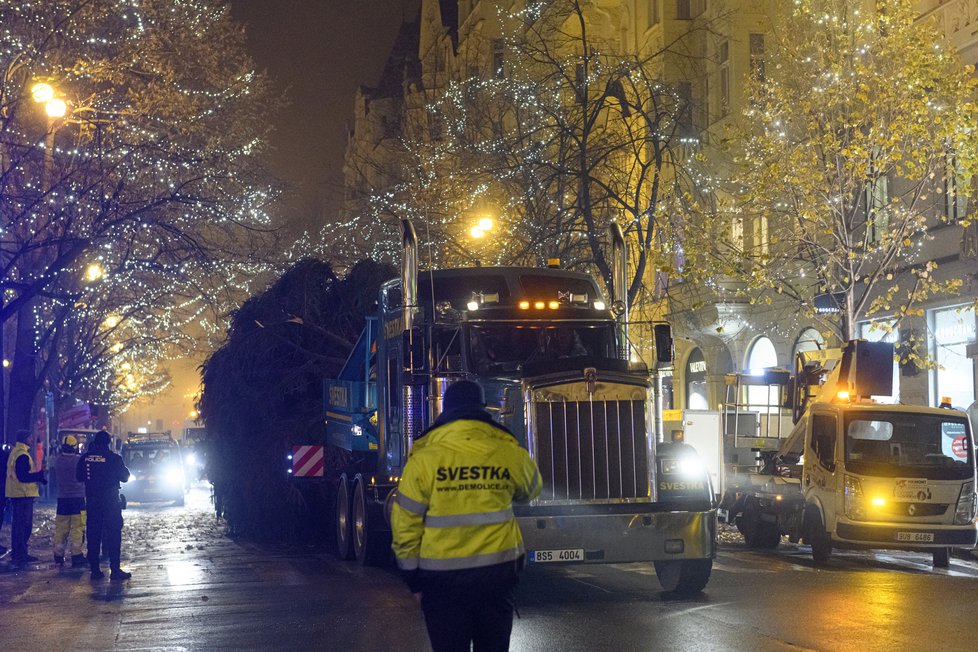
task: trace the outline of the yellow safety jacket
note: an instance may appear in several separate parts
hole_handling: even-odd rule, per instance
[[[33,470],[33,460],[25,443],[18,442],[11,451],[8,461],[6,471],[6,485],[5,494],[7,498],[39,497],[38,486],[36,482],[20,482],[17,477],[16,472],[16,462],[19,457],[23,456],[27,456]]]
[[[542,479],[535,463],[508,432],[483,421],[463,419],[439,426],[415,442],[401,478],[392,510],[393,547],[400,569],[407,571],[461,571],[515,561],[524,554],[522,537],[512,509],[512,502],[525,503],[537,497],[542,489]]]

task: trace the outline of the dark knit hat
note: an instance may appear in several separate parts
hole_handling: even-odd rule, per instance
[[[98,447],[108,447],[111,441],[111,435],[107,431],[103,430],[99,430],[94,437],[93,444]]]
[[[448,412],[460,409],[477,409],[485,407],[485,399],[483,389],[478,383],[468,380],[462,380],[452,383],[446,390],[443,399],[443,411]]]

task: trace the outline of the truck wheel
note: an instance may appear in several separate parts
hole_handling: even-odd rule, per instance
[[[348,560],[353,558],[353,550],[351,542],[351,521],[349,491],[346,476],[342,475],[337,485],[335,507],[335,533],[338,559]]]
[[[712,570],[713,559],[690,559],[686,560],[664,561],[654,561],[655,572],[660,583],[665,591],[680,596],[690,596],[702,591],[707,584]]]
[[[943,548],[934,549],[932,553],[933,565],[936,568],[948,568],[950,564],[950,555],[951,549],[948,547],[941,547]]]
[[[367,495],[362,478],[357,478],[355,485],[352,510],[352,539],[354,552],[357,560],[360,564],[367,566],[381,565],[387,557],[387,552],[390,548],[388,538],[384,536],[382,532],[378,532],[371,521],[373,516],[370,512],[367,502]]]
[[[744,506],[742,533],[749,548],[776,548],[780,542],[780,533],[776,524],[768,523],[761,520],[762,509],[757,501],[749,497]]]
[[[830,536],[824,526],[821,514],[817,509],[811,508],[806,511],[807,521],[805,540],[811,545],[813,561],[818,565],[826,564],[828,562],[832,552],[832,544]]]

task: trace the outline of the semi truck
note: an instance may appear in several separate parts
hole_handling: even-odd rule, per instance
[[[745,473],[725,464],[724,492],[718,508],[736,523],[750,548],[776,548],[785,535],[790,541],[808,543],[815,563],[825,564],[834,549],[897,549],[930,552],[935,567],[948,567],[952,547],[970,548],[976,545],[975,448],[969,417],[959,410],[887,403],[880,399],[892,395],[893,344],[853,340],[841,348],[798,353],[793,374],[787,370],[763,370],[727,376],[734,399],[725,406],[723,421],[729,433],[724,442],[739,440],[737,451],[752,447],[758,457],[757,467]],[[747,386],[767,386],[777,398],[759,409],[741,412],[738,404],[748,393]],[[737,422],[744,417],[759,436],[753,440]],[[793,424],[789,432],[777,432],[786,412]]]
[[[376,314],[370,317],[339,375],[324,382],[326,434],[324,477],[335,489],[334,529],[338,555],[365,563],[381,562],[390,555],[389,509],[413,442],[439,415],[446,387],[460,379],[472,379],[484,386],[489,414],[509,429],[536,462],[545,482],[541,496],[530,504],[514,508],[523,534],[529,564],[652,561],[664,590],[680,593],[700,592],[708,581],[716,548],[716,512],[707,476],[691,456],[657,450],[653,386],[647,365],[631,361],[625,298],[625,248],[621,228],[612,228],[614,297],[609,306],[595,281],[587,274],[554,268],[482,267],[418,271],[418,244],[412,223],[404,220],[401,275],[381,286]]]

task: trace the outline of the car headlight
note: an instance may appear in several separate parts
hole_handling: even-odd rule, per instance
[[[847,517],[853,520],[864,520],[867,518],[865,497],[864,496],[859,478],[846,474],[844,477],[845,512]]]
[[[185,464],[193,466],[197,463],[196,455],[193,453],[188,453],[185,457]]]
[[[969,481],[963,485],[958,499],[954,519],[954,524],[965,525],[973,523],[976,515],[976,496],[974,488],[974,483]]]
[[[166,481],[170,484],[182,484],[184,481],[184,474],[183,469],[176,467],[172,467],[167,470],[165,475]]]

